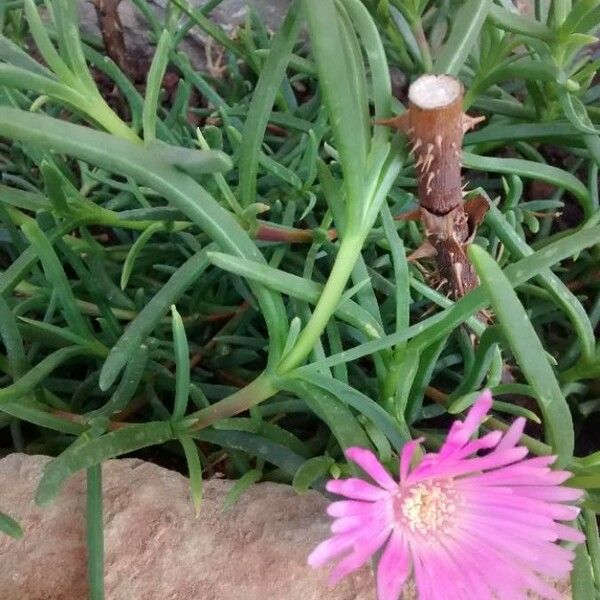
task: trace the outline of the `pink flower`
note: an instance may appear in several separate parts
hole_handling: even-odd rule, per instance
[[[518,445],[526,420],[518,418],[506,433],[491,432],[478,439],[470,439],[492,406],[491,392],[485,391],[477,400],[463,422],[454,422],[440,452],[427,454],[411,471],[410,463],[421,439],[407,443],[401,451],[399,484],[393,479],[372,452],[359,448],[350,448],[345,455],[367,472],[377,485],[356,478],[329,481],[327,489],[348,499],[329,505],[328,512],[335,519],[331,527],[333,535],[314,549],[307,562],[316,568],[338,557],[343,558],[330,574],[332,584],[363,565],[383,546],[377,570],[378,600],[397,600],[408,577],[413,573],[420,600],[525,600],[529,589],[549,599],[559,598],[557,592],[545,582],[545,578],[562,578],[571,570],[574,552],[555,543],[560,540],[579,543],[585,539],[579,531],[560,522],[574,520],[580,510],[569,503],[581,497],[582,491],[560,485],[571,476],[568,471],[553,471],[549,467],[557,457],[547,456],[526,459],[527,449]]]

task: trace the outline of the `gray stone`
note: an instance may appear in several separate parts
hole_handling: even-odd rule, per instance
[[[273,30],[278,27],[288,8],[291,0],[224,0],[211,14],[211,19],[230,33],[238,26],[244,23],[250,10],[255,10],[261,17],[267,27]],[[119,6],[119,12],[123,27],[125,40],[130,56],[139,59],[149,59],[153,54],[155,46],[150,34],[147,21],[130,0],[122,0]],[[204,69],[206,65],[205,35],[198,27],[194,27],[179,48],[187,54],[193,65],[200,69]],[[79,0],[81,27],[84,33],[98,36],[97,18],[92,0]],[[158,17],[162,20],[168,0],[148,0],[148,4],[154,8]],[[190,4],[194,7],[202,6],[207,0],[192,0]]]
[[[287,486],[271,483],[258,484],[249,489],[231,509],[224,509],[223,501],[233,482],[217,479],[206,481],[200,515],[195,517],[190,497],[188,480],[179,474],[136,459],[110,460],[103,464],[106,600],[301,600],[375,600],[373,577],[366,567],[331,589],[326,585],[327,569],[313,570],[306,565],[306,558],[317,543],[329,535],[329,519],[325,513],[327,501],[315,491],[298,496]],[[0,509],[18,520],[26,533],[19,541],[0,534],[0,597],[4,600],[81,600],[86,597],[85,493],[83,472],[69,479],[55,503],[41,508],[34,504],[33,497],[48,457],[14,454],[0,460]],[[558,586],[564,600],[571,600],[567,583]],[[402,600],[415,600],[412,588]]]

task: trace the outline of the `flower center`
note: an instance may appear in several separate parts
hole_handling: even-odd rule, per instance
[[[399,493],[396,499],[395,508],[396,518],[413,532],[418,532],[422,534],[445,533],[453,524],[453,518],[459,498],[452,481],[422,482],[409,487]]]

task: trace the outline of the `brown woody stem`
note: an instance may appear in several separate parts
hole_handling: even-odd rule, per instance
[[[108,55],[119,67],[126,74],[132,77],[133,73],[132,62],[129,58],[124,40],[122,25],[118,9],[121,0],[93,0],[97,15],[98,23],[102,36],[105,49]]]
[[[409,110],[403,115],[387,122],[408,135],[412,152],[416,159],[415,166],[421,215],[429,245],[435,255],[440,274],[447,282],[448,290],[454,298],[463,296],[479,284],[474,270],[467,257],[466,248],[474,233],[476,224],[471,221],[464,205],[461,181],[461,151],[464,132],[479,121],[464,114],[462,109],[463,87],[459,81],[447,75],[424,75],[415,81],[409,88]]]

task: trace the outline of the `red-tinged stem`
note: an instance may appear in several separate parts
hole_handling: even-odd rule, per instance
[[[315,240],[317,233],[313,230],[307,230],[281,226],[259,220],[259,224],[255,234],[256,239],[263,241],[294,243],[311,243]],[[419,209],[399,214],[393,217],[395,221],[409,221],[420,220],[421,216]],[[329,229],[326,233],[327,237],[330,241],[334,241],[338,236],[336,229]]]

